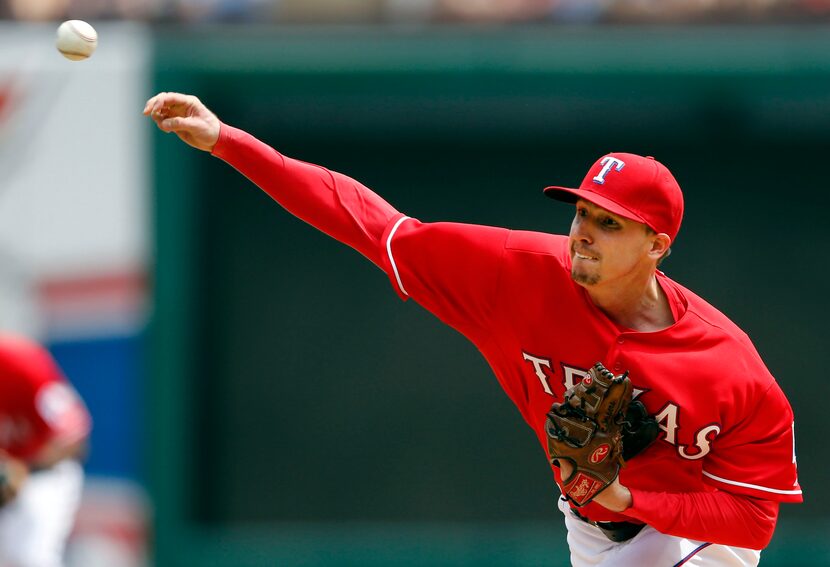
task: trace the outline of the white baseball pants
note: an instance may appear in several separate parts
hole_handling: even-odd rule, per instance
[[[577,518],[571,513],[567,503],[560,497],[558,506],[564,515],[567,532],[567,538],[573,567],[627,567],[632,566],[667,567],[756,567],[760,559],[760,551],[743,548],[712,544],[663,534],[646,525],[637,535],[628,541],[617,543],[610,541],[600,529]]]
[[[82,466],[74,460],[65,460],[49,469],[38,471],[31,474],[15,500],[0,510],[0,567],[62,567],[65,545],[72,528],[80,501],[84,475]]]

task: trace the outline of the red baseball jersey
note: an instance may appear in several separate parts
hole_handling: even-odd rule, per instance
[[[50,440],[58,440],[67,444],[83,439],[90,431],[91,419],[84,403],[63,375],[58,366],[48,351],[39,345],[22,337],[2,335],[0,339],[0,450],[23,460],[31,460]]]
[[[619,480],[632,491],[635,505],[618,515],[593,502],[580,510],[584,516],[597,521],[646,521],[663,530],[695,535],[694,539],[732,541],[731,545],[761,549],[775,524],[778,509],[763,502],[801,502],[802,496],[796,473],[792,409],[745,333],[707,302],[658,271],[657,278],[670,303],[676,324],[657,332],[639,332],[619,327],[592,303],[585,290],[571,280],[567,237],[555,235],[455,223],[423,223],[403,215],[359,182],[327,168],[290,159],[244,132],[223,124],[213,154],[230,163],[295,215],[358,251],[385,270],[400,297],[413,299],[471,340],[485,357],[501,385],[547,452],[544,424],[549,408],[598,361],[617,373],[629,370],[635,395],[658,420],[663,433],[655,443],[626,464]],[[735,520],[751,518],[761,528],[734,529]],[[727,493],[762,499],[745,502],[726,498]],[[666,506],[677,505],[677,520],[665,514]]]
[[[571,279],[567,237],[489,227],[448,223],[427,224],[402,216],[391,221],[383,239],[384,266],[396,290],[404,298],[413,298],[474,342],[489,363],[499,381],[545,449],[547,445],[544,422],[551,405],[598,360],[617,373],[629,370],[635,395],[657,419],[663,432],[657,442],[622,468],[620,480],[628,488],[662,492],[692,492],[718,489],[768,500],[798,503],[802,498],[796,472],[792,409],[745,333],[707,302],[658,271],[658,281],[669,299],[677,323],[659,332],[641,332],[620,328],[592,303],[585,290]],[[582,509],[583,514],[597,521],[621,521],[627,519],[593,503]]]

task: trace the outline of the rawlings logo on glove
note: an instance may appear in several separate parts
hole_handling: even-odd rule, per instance
[[[656,419],[648,415],[642,402],[632,401],[632,385],[627,373],[616,377],[598,361],[581,382],[566,391],[563,403],[553,403],[545,424],[551,462],[557,465],[557,460],[566,459],[575,467],[568,479],[563,478],[564,495],[578,507],[587,504],[614,481],[625,462],[647,447],[660,434]]]

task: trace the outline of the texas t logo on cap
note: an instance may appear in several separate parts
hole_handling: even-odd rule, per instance
[[[665,166],[653,158],[627,153],[610,153],[597,160],[588,172],[579,188],[551,186],[544,190],[547,196],[564,202],[575,203],[578,199],[583,199],[620,216],[645,224],[658,233],[666,233],[674,242],[681,223],[684,206],[682,192],[676,180]]]
[[[600,172],[593,179],[593,183],[604,184],[605,182],[605,177],[613,167],[617,171],[621,171],[625,165],[625,163],[619,159],[607,156],[599,160],[603,167]]]

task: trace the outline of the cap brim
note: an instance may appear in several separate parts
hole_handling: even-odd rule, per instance
[[[544,189],[544,194],[553,199],[569,203],[576,203],[578,199],[583,199],[592,203],[615,214],[644,224],[648,224],[643,218],[604,196],[598,194],[584,189],[578,189],[563,187],[551,186]]]

